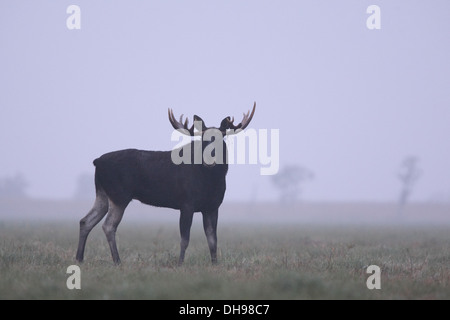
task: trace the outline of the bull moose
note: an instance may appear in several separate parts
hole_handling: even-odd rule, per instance
[[[194,123],[189,129],[187,117],[184,123],[182,114],[178,122],[170,108],[168,112],[169,120],[174,129],[192,137],[198,135],[202,137],[201,141],[192,141],[190,148],[180,148],[170,151],[149,151],[129,149],[107,153],[94,160],[96,197],[93,207],[85,217],[80,220],[79,242],[76,257],[77,262],[82,262],[87,238],[91,230],[107,215],[103,225],[103,229],[109,245],[114,263],[121,264],[115,238],[116,231],[128,204],[134,199],[153,206],[170,208],[180,210],[179,226],[181,237],[179,264],[183,263],[190,236],[190,232],[194,212],[201,212],[203,217],[203,225],[209,248],[212,264],[217,263],[217,234],[218,210],[223,200],[226,188],[226,176],[228,169],[226,158],[226,143],[222,140],[226,135],[238,133],[247,127],[252,119],[256,108],[256,101],[252,110],[247,112],[239,124],[234,125],[234,118],[227,117],[222,120],[219,128],[207,127],[201,118],[194,114]],[[211,132],[219,133],[221,147],[223,152],[212,152],[213,160],[202,157],[200,161],[188,161],[177,164],[173,161],[173,153],[182,155],[185,150],[191,150],[191,159],[196,160],[195,152],[200,148],[202,152],[212,143],[219,143]],[[215,157],[214,153],[221,153],[223,158]]]

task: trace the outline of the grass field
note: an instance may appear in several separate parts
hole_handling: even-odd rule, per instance
[[[124,221],[118,229],[118,244],[123,264],[118,267],[113,266],[106,239],[100,227],[95,228],[88,239],[85,261],[81,266],[81,290],[70,290],[66,288],[67,267],[73,264],[78,238],[78,220],[59,220],[49,219],[38,221],[0,219],[0,299],[254,299],[450,299],[450,236],[448,224],[411,225],[311,223],[292,221],[288,223],[274,223],[264,222],[239,224],[236,220],[219,223],[219,265],[211,266],[206,241],[201,227],[200,216],[196,215],[184,266],[178,267],[179,236],[176,215],[172,215],[169,221]],[[381,290],[369,290],[366,286],[368,265],[378,265],[381,269]]]

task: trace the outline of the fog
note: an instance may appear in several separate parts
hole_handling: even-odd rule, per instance
[[[317,202],[348,201],[396,202],[403,186],[397,176],[403,160],[409,156],[417,157],[421,174],[409,196],[412,202],[450,202],[450,196],[450,59],[450,1],[375,1],[380,8],[380,29],[369,30],[365,23],[370,16],[366,10],[374,1],[176,1],[20,1],[2,0],[0,6],[0,177],[12,177],[19,173],[28,182],[27,195],[36,199],[71,199],[77,194],[77,182],[94,173],[92,161],[103,153],[126,148],[153,150],[170,150],[178,143],[171,140],[172,128],[167,117],[167,109],[172,108],[176,116],[183,114],[191,120],[194,114],[200,115],[208,126],[218,126],[225,116],[234,116],[237,123],[256,101],[256,112],[248,130],[279,130],[279,173],[287,166],[302,166],[313,173],[313,178],[303,182],[297,191],[299,200]],[[234,164],[229,169],[225,201],[277,201],[280,195],[271,175],[261,175],[262,163]],[[71,3],[80,6],[81,29],[69,30],[65,22],[70,15],[65,11]]]

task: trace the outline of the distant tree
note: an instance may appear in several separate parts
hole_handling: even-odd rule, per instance
[[[275,187],[279,190],[280,196],[280,202],[284,204],[295,203],[298,199],[300,195],[301,191],[301,184],[305,182],[314,178],[314,174],[308,169],[304,167],[297,165],[287,165],[280,170],[277,174],[272,176],[272,182]]]
[[[414,186],[421,175],[422,171],[418,167],[418,163],[419,159],[414,156],[407,156],[402,162],[399,170],[398,177],[401,183],[401,189],[399,197],[398,210],[398,216],[402,216],[404,208],[413,190]]]
[[[95,191],[94,178],[92,174],[84,173],[83,173],[78,176],[76,183],[76,187],[74,195],[74,198],[79,199],[93,199],[95,196]]]
[[[27,197],[26,191],[28,184],[26,180],[22,174],[19,173],[14,176],[8,176],[0,178],[0,198],[23,198]]]

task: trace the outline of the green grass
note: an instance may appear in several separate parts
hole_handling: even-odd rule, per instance
[[[85,261],[81,266],[81,290],[68,290],[66,286],[67,277],[66,270],[69,265],[76,264],[74,260],[78,238],[78,224],[66,222],[25,223],[0,221],[0,299],[365,299],[450,299],[450,234],[447,227],[380,227],[352,227],[291,224],[286,226],[265,224],[240,226],[233,224],[219,224],[219,266],[210,265],[208,248],[198,220],[194,222],[190,245],[187,251],[185,265],[177,267],[179,237],[177,226],[165,223],[124,223],[119,227],[117,239],[123,265],[117,267],[113,266],[108,246],[101,227],[97,226],[89,237],[86,250]],[[381,267],[381,290],[367,290],[365,269],[372,263]]]

